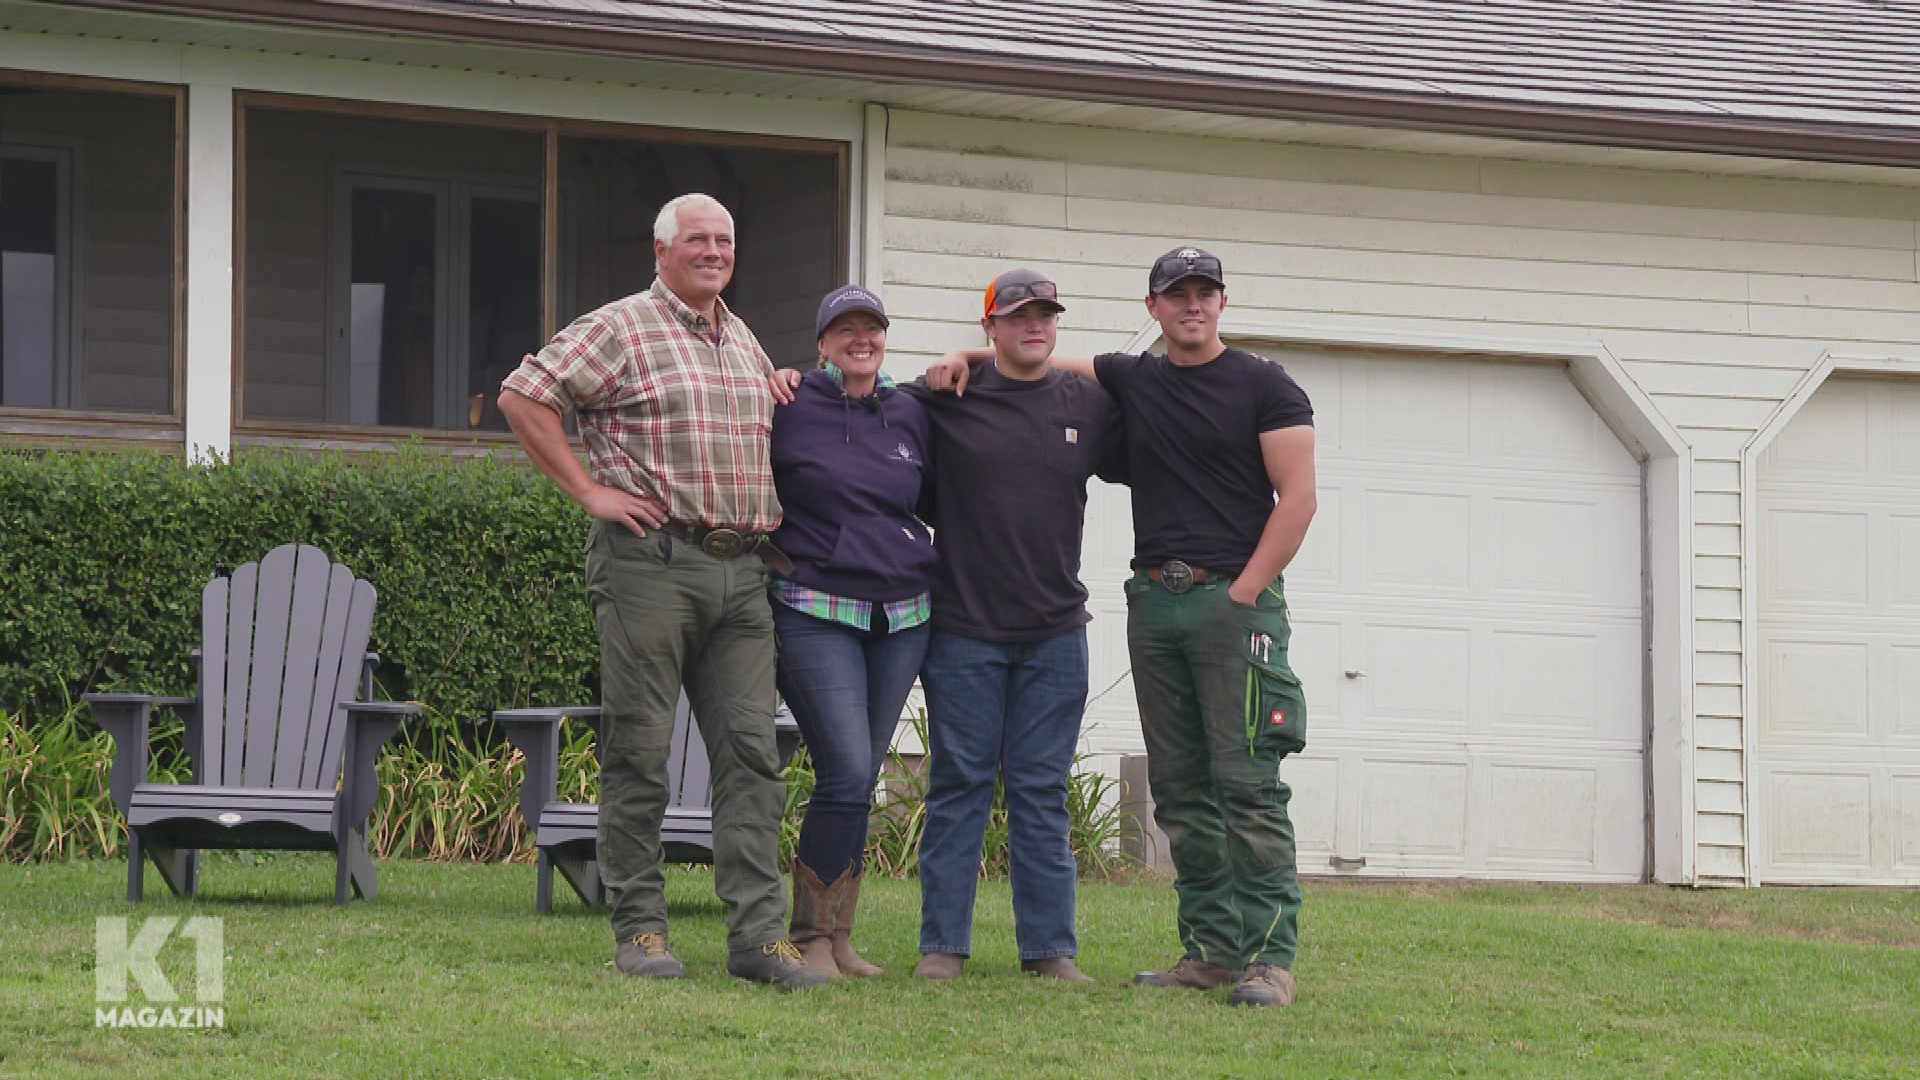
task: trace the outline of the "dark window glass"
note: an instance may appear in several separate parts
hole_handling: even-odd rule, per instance
[[[506,429],[494,403],[501,380],[540,339],[540,195],[545,143],[540,133],[411,120],[393,120],[248,108],[243,414],[248,419],[459,430]]]
[[[0,87],[0,406],[165,413],[172,411],[175,299],[174,104],[166,98],[117,93]]]
[[[61,291],[57,286],[56,229],[59,208],[57,164],[53,161],[0,157],[0,404],[18,407],[55,408],[57,302]]]
[[[734,276],[722,299],[747,322],[775,362],[783,366],[805,365],[816,359],[813,320],[819,298],[841,282],[840,189],[837,155],[781,149],[566,137],[560,141],[562,232],[560,246],[561,324],[610,301],[648,288],[654,276],[652,224],[661,206],[673,197],[695,191],[711,195],[727,206],[735,219],[737,256]]]

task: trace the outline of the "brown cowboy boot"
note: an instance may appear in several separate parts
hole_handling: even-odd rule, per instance
[[[832,979],[841,978],[842,972],[835,960],[834,936],[837,913],[846,881],[845,873],[830,886],[822,883],[818,875],[797,858],[793,865],[793,885],[789,941],[799,950],[806,966]]]
[[[850,867],[835,886],[841,890],[832,936],[832,959],[842,974],[860,978],[869,978],[882,974],[882,969],[861,957],[850,944],[850,935],[858,902],[862,875]]]

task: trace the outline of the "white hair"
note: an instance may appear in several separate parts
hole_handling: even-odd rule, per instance
[[[680,227],[679,215],[682,208],[691,206],[716,209],[726,218],[729,228],[733,228],[733,218],[729,210],[715,198],[702,193],[690,193],[674,197],[662,207],[654,222],[654,236],[657,241],[669,247],[676,241]]]

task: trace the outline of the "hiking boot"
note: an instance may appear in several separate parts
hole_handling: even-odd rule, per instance
[[[1077,968],[1073,958],[1067,957],[1057,957],[1033,960],[1021,960],[1021,971],[1043,978],[1049,978],[1072,982],[1091,982],[1095,981]]]
[[[1296,983],[1290,970],[1272,964],[1254,963],[1248,965],[1242,978],[1230,996],[1230,1004],[1274,1007],[1291,1005],[1296,1000]]]
[[[860,891],[861,874],[850,869],[837,885],[842,887],[832,937],[832,958],[841,974],[861,978],[873,977],[882,973],[882,969],[861,957],[851,946],[850,938]]]
[[[1133,980],[1135,985],[1169,988],[1210,990],[1239,983],[1242,973],[1208,961],[1187,957],[1178,961],[1170,970],[1141,972]]]
[[[955,978],[960,974],[967,958],[961,954],[943,953],[927,953],[913,971],[914,977],[931,980],[943,980]]]
[[[615,966],[618,971],[634,977],[654,979],[676,979],[685,976],[684,964],[671,954],[666,933],[647,933],[635,936],[618,944],[616,949]]]
[[[804,963],[810,968],[831,979],[841,978],[842,972],[835,960],[833,937],[838,910],[848,877],[845,873],[831,885],[823,884],[817,874],[797,858],[793,864],[791,917],[789,940],[799,951]]]
[[[827,976],[807,966],[799,950],[789,941],[783,940],[752,949],[730,952],[726,967],[729,974],[740,979],[764,983],[788,990],[821,986],[831,981]]]

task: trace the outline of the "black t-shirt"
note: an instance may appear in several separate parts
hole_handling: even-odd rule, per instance
[[[1306,394],[1277,363],[1231,347],[1207,364],[1181,368],[1163,355],[1106,354],[1095,359],[1097,380],[1117,402],[1124,417],[1130,467],[1135,538],[1134,568],[1153,567],[1174,559],[1221,574],[1237,576],[1252,556],[1276,502],[1259,443],[1261,433],[1312,423],[1312,406]]]
[[[923,403],[933,431],[932,474],[923,487],[921,515],[934,529],[938,560],[931,583],[933,626],[972,638],[1000,642],[1032,642],[1057,637],[1087,623],[1086,590],[1078,578],[1088,478],[1097,474],[1119,483],[1126,463],[1119,413],[1108,394],[1089,381],[1052,371],[1036,382],[1009,380],[987,363],[977,368],[964,396],[927,390],[923,379],[899,387]]]

